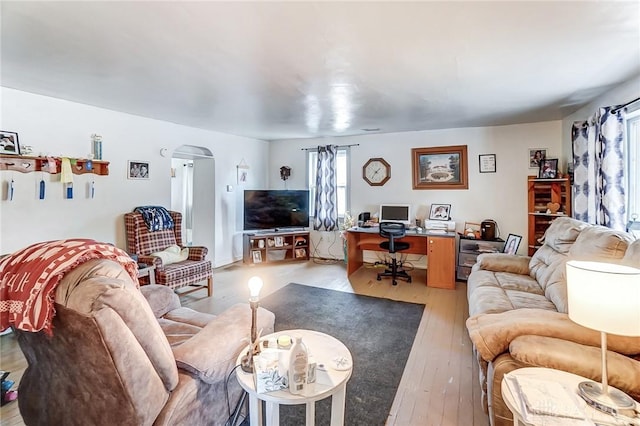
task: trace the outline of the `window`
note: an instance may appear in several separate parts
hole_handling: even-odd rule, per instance
[[[638,105],[636,110],[626,114],[626,144],[625,149],[627,177],[627,213],[629,221],[635,214],[636,220],[640,220],[640,172],[638,169],[640,165],[640,105]]]
[[[340,147],[336,158],[337,176],[337,195],[338,215],[340,219],[344,218],[345,212],[349,211],[348,199],[349,201],[349,169],[348,165],[349,161],[349,147]],[[307,155],[308,181],[308,185],[310,192],[310,211],[312,216],[315,209],[316,179],[317,150],[308,150]]]

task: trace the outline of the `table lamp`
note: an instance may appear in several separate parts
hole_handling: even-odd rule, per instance
[[[571,260],[566,265],[568,308],[569,318],[576,323],[601,332],[602,370],[602,384],[591,381],[581,382],[578,386],[579,395],[591,406],[607,413],[628,415],[635,407],[635,401],[622,391],[608,386],[607,361],[607,333],[624,336],[640,336],[640,269],[617,264]]]
[[[250,344],[247,352],[241,361],[241,366],[242,370],[249,373],[253,373],[253,356],[254,356],[260,353],[259,342],[256,342],[257,338],[257,331],[256,327],[257,311],[259,304],[259,294],[263,284],[262,279],[256,276],[249,278],[248,284],[250,292],[250,297],[249,301],[252,315]]]

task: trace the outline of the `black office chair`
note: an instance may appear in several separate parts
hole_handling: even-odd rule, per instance
[[[382,222],[379,226],[379,235],[389,240],[380,243],[380,247],[390,253],[391,259],[390,269],[385,270],[383,273],[378,273],[377,280],[380,281],[382,277],[392,277],[392,285],[397,285],[396,279],[398,278],[407,280],[407,282],[411,283],[411,278],[407,272],[399,268],[399,265],[396,258],[396,252],[398,251],[407,250],[410,246],[410,244],[406,242],[398,242],[394,240],[404,237],[406,233],[405,224],[398,222]]]

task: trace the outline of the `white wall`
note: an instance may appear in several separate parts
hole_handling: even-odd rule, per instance
[[[265,187],[267,178],[267,159],[269,147],[268,142],[193,128],[5,88],[1,88],[1,129],[18,132],[21,145],[32,145],[35,153],[47,153],[51,155],[84,158],[91,152],[91,134],[96,133],[103,136],[103,158],[109,162],[110,176],[74,175],[74,199],[64,199],[59,175],[5,171],[0,172],[3,189],[0,205],[0,253],[8,253],[35,242],[59,238],[80,237],[115,243],[120,248],[126,248],[123,219],[123,214],[140,205],[163,205],[169,207],[171,200],[171,153],[178,147],[185,144],[209,148],[213,153],[215,161],[215,182],[210,183],[215,195],[215,247],[209,247],[215,266],[227,264],[240,258],[242,251],[237,220],[238,199],[242,198],[242,188],[236,187],[236,166],[243,159],[252,167],[247,186]],[[150,162],[150,179],[137,181],[126,179],[126,160],[142,160]],[[37,185],[42,177],[48,183],[46,200],[38,200]],[[6,199],[6,183],[12,178],[15,182],[16,190],[13,202]],[[96,195],[94,199],[87,198],[85,186],[95,179]],[[160,147],[170,150],[166,158],[159,155]],[[227,192],[226,185],[233,185],[233,192]]]
[[[566,164],[566,159],[562,158],[561,145],[562,138],[560,121],[505,126],[454,129],[370,135],[329,139],[271,141],[269,175],[272,188],[283,188],[278,173],[280,166],[285,165],[292,167],[292,176],[288,183],[290,189],[306,188],[305,152],[300,149],[329,143],[341,145],[360,144],[351,149],[351,204],[350,211],[354,214],[364,211],[377,211],[380,203],[411,203],[414,213],[421,206],[428,206],[433,203],[451,204],[452,217],[457,223],[457,230],[461,231],[465,222],[478,222],[488,218],[496,219],[503,238],[512,233],[524,236],[519,252],[526,255],[527,237],[527,176],[535,174],[538,170],[528,168],[528,148],[543,147],[548,149],[548,155],[561,157],[561,164]],[[411,148],[446,146],[450,145],[467,145],[469,190],[413,190]],[[391,178],[383,187],[371,187],[362,178],[362,166],[370,157],[383,157],[391,166]],[[479,154],[496,154],[497,173],[479,173]],[[330,257],[339,257],[341,247],[329,249]],[[319,247],[320,253],[326,254],[327,248]],[[311,239],[318,243],[318,235]]]

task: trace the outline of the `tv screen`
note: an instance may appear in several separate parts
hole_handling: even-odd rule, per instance
[[[295,227],[309,227],[309,190],[244,190],[244,230],[269,229],[273,229]]]

